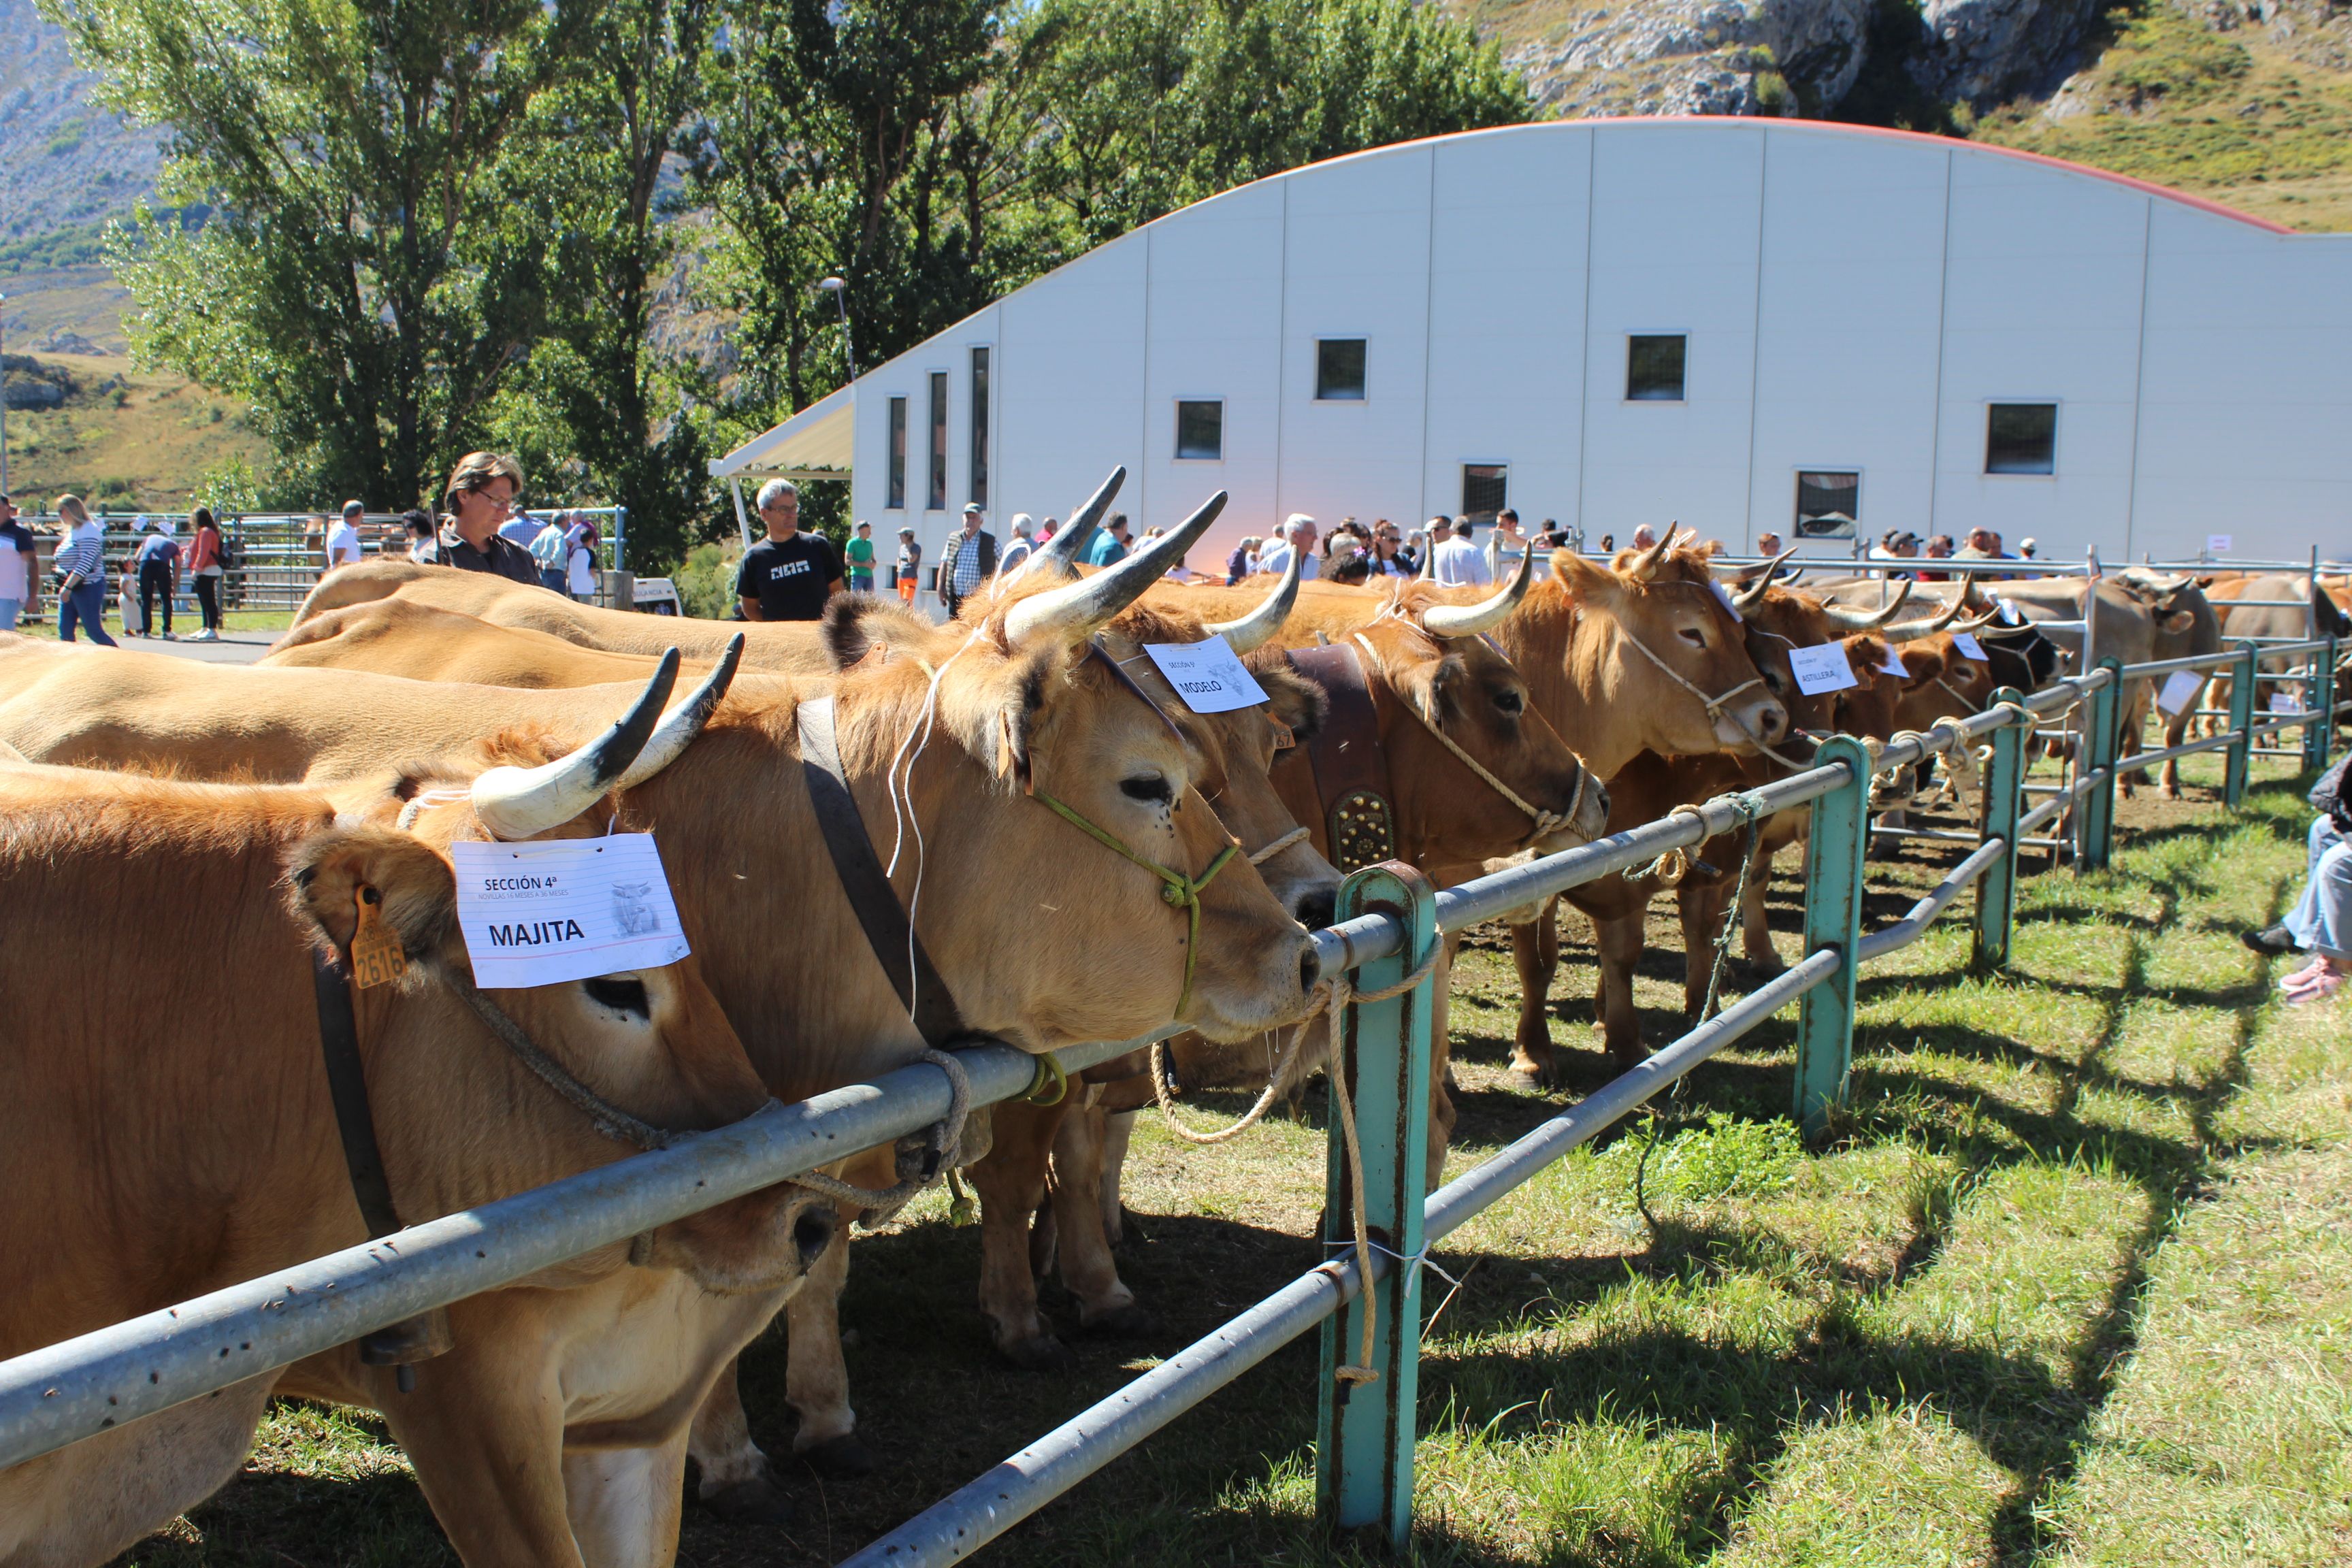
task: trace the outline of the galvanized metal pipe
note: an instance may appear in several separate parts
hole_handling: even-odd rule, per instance
[[[839,1568],[920,1568],[966,1558],[1121,1454],[1164,1427],[1355,1298],[1360,1281],[1350,1259],[1312,1270],[843,1562]],[[1568,1152],[1582,1144],[1840,968],[1838,953],[1815,953],[1565,1112],[1544,1122],[1489,1161],[1428,1197],[1424,1208],[1424,1243],[1434,1243]],[[1376,1253],[1374,1273],[1382,1276],[1396,1265]]]
[[[367,1332],[646,1231],[939,1121],[950,1110],[949,1080],[940,1068],[919,1064],[792,1105],[772,1105],[740,1121],[473,1209],[460,1212],[0,1363],[0,1469],[353,1340]],[[1035,1078],[1037,1058],[1007,1047],[983,1047],[958,1053],[977,1106],[1025,1094]],[[1135,1042],[1100,1042],[1056,1053],[1072,1073],[1134,1049]]]
[[[1866,962],[1916,941],[1960,891],[1972,884],[2007,852],[2007,845],[2000,838],[1987,840],[1973,853],[1963,859],[1901,920],[1884,929],[1864,935],[1857,948],[1860,960]]]

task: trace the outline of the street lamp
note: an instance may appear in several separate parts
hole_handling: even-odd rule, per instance
[[[850,324],[845,303],[846,282],[839,276],[829,276],[813,286],[814,291],[829,293],[835,300],[844,332],[845,371],[848,379],[854,381],[856,377],[855,363]]]

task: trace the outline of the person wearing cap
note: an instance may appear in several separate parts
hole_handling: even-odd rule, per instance
[[[180,548],[160,521],[142,518],[142,536],[135,551],[140,637],[154,636],[154,601],[159,595],[163,600],[163,640],[176,640],[172,630],[173,596],[179,577]]]
[[[343,504],[339,522],[328,531],[325,542],[327,570],[331,571],[340,566],[359,563],[363,553],[358,527],[365,517],[364,504],[357,500],[352,500]]]
[[[1285,574],[1295,553],[1302,558],[1301,580],[1314,580],[1318,574],[1319,559],[1315,551],[1318,529],[1314,519],[1306,513],[1292,513],[1286,519],[1274,541],[1264,547],[1259,554],[1256,570],[1260,573]]]
[[[1032,554],[1035,548],[1034,525],[1029,514],[1017,512],[1010,524],[1013,541],[1005,547],[998,570],[1002,574],[1008,574],[1017,570]]]
[[[894,564],[894,584],[901,603],[911,607],[917,595],[922,551],[912,526],[902,526],[898,531],[899,543]]]
[[[762,622],[818,620],[831,597],[845,593],[843,569],[827,540],[799,529],[797,488],[788,481],[773,478],[760,487],[756,506],[767,530],[767,537],[746,551],[738,573],[737,594],[744,619]]]
[[[1769,531],[1758,537],[1756,551],[1759,555],[1767,557],[1776,556],[1787,549],[1782,536],[1776,531]]]
[[[967,503],[961,511],[962,530],[950,538],[939,574],[939,595],[950,620],[958,618],[962,604],[988,582],[998,567],[998,543],[994,535],[982,529],[983,513],[978,503]]]
[[[2030,560],[2036,559],[2038,552],[2038,540],[2032,536],[2021,539],[2019,550],[2021,558]]]
[[[1087,563],[1099,568],[1112,565],[1126,558],[1133,542],[1128,518],[1124,512],[1113,512],[1100,533],[1087,544]]]

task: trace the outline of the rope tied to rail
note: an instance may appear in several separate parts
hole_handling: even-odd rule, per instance
[[[950,1080],[950,1104],[948,1117],[930,1128],[928,1166],[917,1175],[881,1189],[865,1189],[819,1172],[808,1172],[784,1178],[791,1184],[809,1189],[837,1203],[866,1210],[862,1222],[870,1226],[884,1222],[915,1196],[939,1181],[950,1167],[952,1155],[961,1142],[971,1100],[968,1074],[953,1054],[927,1047],[918,1053],[917,1060],[939,1067]]]
[[[1624,873],[1628,880],[1651,879],[1663,890],[1678,887],[1696,863],[1691,852],[1715,835],[1707,816],[1708,806],[1720,805],[1730,812],[1732,819],[1724,830],[1744,825],[1750,829],[1749,843],[1753,843],[1753,828],[1759,818],[1772,814],[1754,791],[1737,791],[1725,794],[1706,804],[1685,803],[1675,805],[1661,821],[1686,816],[1696,821],[1703,830],[1701,837],[1692,846],[1669,848],[1639,868]]]

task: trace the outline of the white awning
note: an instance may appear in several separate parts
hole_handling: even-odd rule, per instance
[[[845,385],[709,465],[712,477],[723,479],[751,472],[776,475],[794,479],[847,479],[852,466],[855,404],[852,385]]]

